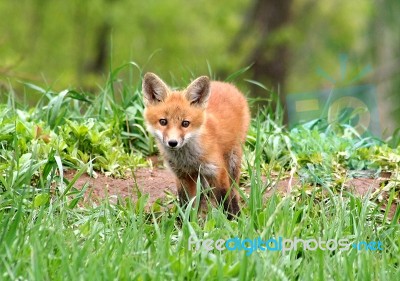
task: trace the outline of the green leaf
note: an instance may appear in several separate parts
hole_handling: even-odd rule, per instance
[[[34,204],[34,208],[37,208],[42,206],[48,203],[50,198],[49,194],[45,193],[42,193],[35,196],[33,206]]]

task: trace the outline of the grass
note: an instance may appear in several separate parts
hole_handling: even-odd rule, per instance
[[[72,167],[82,173],[95,171],[123,177],[126,171],[147,164],[143,157],[155,153],[154,142],[144,129],[142,115],[143,107],[140,97],[140,80],[133,73],[134,66],[130,65],[118,69],[110,74],[109,80],[98,96],[71,91],[56,93],[31,85],[27,85],[43,95],[35,108],[26,108],[18,103],[11,91],[7,92],[8,100],[0,109],[0,280],[217,280],[224,279],[247,280],[395,280],[400,274],[400,250],[399,207],[392,217],[388,216],[390,205],[399,201],[400,146],[358,136],[348,126],[342,125],[339,129],[314,123],[288,131],[282,125],[270,106],[260,111],[252,123],[245,149],[242,183],[250,193],[248,197],[242,192],[245,205],[238,219],[229,221],[221,209],[209,207],[209,212],[203,217],[196,215],[191,208],[181,209],[177,205],[165,212],[149,211],[145,208],[148,197],[143,194],[136,203],[119,198],[115,205],[106,200],[96,204],[83,206],[80,201],[87,186],[80,190],[73,187],[78,176],[70,181],[64,178],[62,172],[65,167]],[[350,243],[364,241],[382,241],[383,250],[346,250],[324,251],[320,249],[312,251],[300,247],[284,253],[280,251],[256,251],[247,256],[245,250],[230,251],[189,247],[190,236],[194,239],[246,239],[293,238],[330,240],[348,239]],[[343,189],[343,182],[353,170],[391,171],[392,175],[386,186],[389,204],[384,204],[375,196],[360,198]],[[274,187],[272,175],[283,174],[297,175],[302,180],[300,188],[284,196],[275,193],[267,200],[263,200],[263,192]],[[128,71],[130,81],[136,81],[136,87],[127,86],[117,77]]]

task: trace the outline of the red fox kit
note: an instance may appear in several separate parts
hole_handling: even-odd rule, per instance
[[[236,190],[232,186],[233,182],[239,183],[242,152],[241,145],[245,140],[250,120],[249,108],[245,97],[231,84],[214,81],[210,82],[208,77],[203,76],[196,79],[183,91],[173,91],[157,76],[152,73],[146,73],[143,80],[143,91],[145,107],[144,117],[148,129],[156,138],[158,146],[168,165],[175,175],[180,202],[182,206],[196,195],[196,182],[199,175],[203,187],[211,187],[214,196],[218,203],[223,203],[225,210],[230,218],[239,212],[239,197]]]

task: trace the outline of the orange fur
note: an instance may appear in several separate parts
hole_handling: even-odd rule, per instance
[[[250,115],[246,99],[237,88],[230,84],[216,81],[210,82],[207,77],[201,77],[192,82],[187,89],[180,91],[172,91],[162,80],[152,73],[147,73],[143,81],[143,90],[146,108],[144,115],[148,130],[155,135],[159,148],[165,159],[167,164],[175,174],[177,183],[179,197],[182,204],[196,195],[196,181],[199,175],[202,185],[213,188],[213,193],[218,202],[223,204],[230,216],[235,215],[240,211],[238,203],[239,198],[235,189],[231,188],[233,182],[239,182],[242,153],[241,146],[245,140],[250,120]]]

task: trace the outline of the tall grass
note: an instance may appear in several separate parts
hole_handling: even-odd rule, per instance
[[[391,203],[382,211],[383,204],[371,197],[360,198],[343,189],[342,181],[349,176],[346,171],[356,169],[390,170],[394,176],[390,179],[389,202],[395,204],[398,199],[399,149],[346,134],[338,135],[337,131],[303,126],[288,132],[268,107],[253,119],[245,150],[242,181],[244,188],[239,190],[244,202],[240,217],[229,221],[221,208],[210,207],[205,216],[198,216],[190,206],[182,210],[177,203],[165,212],[153,211],[145,208],[149,196],[140,194],[137,201],[119,198],[115,204],[105,199],[98,204],[88,205],[79,204],[87,185],[80,191],[73,186],[80,174],[92,169],[118,175],[145,163],[142,156],[155,153],[154,144],[143,128],[142,105],[140,97],[140,72],[126,66],[111,73],[109,80],[98,96],[82,94],[75,91],[56,93],[45,91],[36,108],[22,111],[15,98],[10,93],[9,106],[2,106],[0,114],[0,280],[220,280],[224,279],[247,280],[395,280],[400,274],[399,262],[400,250],[399,208],[389,217]],[[229,251],[190,246],[190,241],[227,239],[236,237],[242,239],[293,238],[331,240],[348,239],[350,243],[362,241],[382,241],[383,250],[307,250],[302,247],[285,252],[256,250],[248,256],[245,250]],[[301,177],[300,187],[284,195],[274,192],[268,199],[264,195],[267,190],[276,190],[276,177],[283,177],[287,175]],[[78,169],[78,174],[70,182],[63,176],[63,170],[67,167]],[[127,69],[129,85],[125,85],[117,76]],[[199,202],[193,201],[195,207]]]

